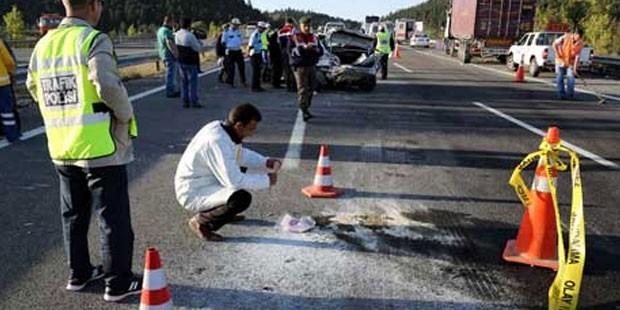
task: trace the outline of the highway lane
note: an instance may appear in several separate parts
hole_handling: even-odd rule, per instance
[[[568,141],[619,165],[618,127],[619,105],[597,106],[587,94],[580,102],[553,101],[553,90],[544,84],[513,84],[508,77],[405,50],[402,58],[392,65],[390,79],[369,93],[352,90],[323,91],[315,100],[313,111],[318,115],[291,139],[297,118],[293,94],[274,90],[256,96],[244,89],[223,87],[211,76],[201,79],[203,109],[182,110],[178,100],[162,98],[160,93],[135,102],[141,135],[136,142],[137,161],[130,166],[132,211],[136,240],[135,271],[141,271],[145,247],[158,246],[161,252],[176,306],[185,308],[240,309],[319,309],[493,309],[545,307],[546,291],[554,275],[550,271],[509,264],[500,260],[505,241],[515,237],[523,210],[507,182],[512,169],[526,153],[536,150],[540,137],[473,104],[477,101],[541,129],[556,123]],[[63,292],[66,273],[63,258],[57,201],[57,182],[47,156],[42,135],[20,143],[0,150],[0,161],[12,164],[0,167],[8,195],[2,196],[0,275],[0,308],[104,309],[110,306],[101,301],[102,285],[97,284],[78,294]],[[258,135],[247,142],[248,146],[269,155],[299,157],[298,165],[284,171],[276,188],[256,194],[246,222],[225,227],[222,231],[228,242],[217,244],[206,243],[194,237],[186,226],[189,215],[174,202],[172,178],[176,164],[191,136],[208,120],[221,119],[232,105],[245,101],[253,102],[265,113]],[[589,253],[582,295],[582,306],[613,307],[620,297],[614,288],[618,278],[618,212],[614,207],[620,198],[614,186],[620,180],[617,170],[584,159],[583,168]],[[300,188],[311,183],[320,144],[329,143],[336,185],[347,190],[343,198],[336,200],[312,200],[301,197]],[[316,216],[320,226],[311,233],[295,236],[273,228],[285,212]],[[132,95],[160,85],[159,79],[132,81],[127,85]],[[567,211],[567,175],[560,182],[562,211]],[[291,152],[290,140],[303,143],[298,154]],[[139,300],[133,299],[117,308],[134,309]],[[92,232],[91,247],[97,253],[97,233]]]

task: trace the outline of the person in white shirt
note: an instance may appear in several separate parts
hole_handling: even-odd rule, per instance
[[[215,232],[225,224],[244,219],[239,215],[250,206],[252,196],[249,191],[267,189],[276,184],[278,172],[281,166],[281,160],[267,158],[249,149],[242,147],[242,139],[253,136],[262,117],[257,108],[250,104],[241,104],[230,111],[226,121],[213,121],[202,128],[194,137],[184,152],[178,165],[175,177],[175,188],[177,201],[186,209],[196,214],[189,222],[189,226],[197,236],[208,241],[222,241],[223,237]]]
[[[182,91],[181,95],[184,108],[189,108],[190,105],[197,108],[201,108],[202,106],[198,101],[197,81],[200,62],[199,54],[203,48],[202,42],[190,31],[191,24],[191,20],[187,19],[183,19],[181,25],[181,29],[175,33],[175,43],[177,46],[179,56],[178,61],[180,65],[182,74]]]

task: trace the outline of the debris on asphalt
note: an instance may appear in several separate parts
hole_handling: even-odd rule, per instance
[[[280,223],[280,227],[283,231],[295,233],[303,233],[312,230],[316,225],[315,220],[308,216],[298,217],[293,216],[287,213],[282,217]]]

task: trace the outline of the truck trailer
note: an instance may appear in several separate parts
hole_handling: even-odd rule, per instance
[[[494,57],[505,63],[508,50],[513,42],[523,34],[533,31],[536,6],[536,0],[452,0],[450,7],[447,12],[446,32],[444,38],[445,51],[448,55],[457,56],[464,63],[469,63],[472,57]]]

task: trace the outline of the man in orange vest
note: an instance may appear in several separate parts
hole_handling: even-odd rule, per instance
[[[575,78],[578,74],[578,68],[580,61],[579,57],[584,45],[582,38],[583,36],[583,30],[577,29],[571,33],[567,33],[553,42],[553,47],[556,56],[555,60],[556,68],[556,82],[557,94],[560,100],[574,99]],[[564,79],[566,75],[567,83],[565,90]]]

